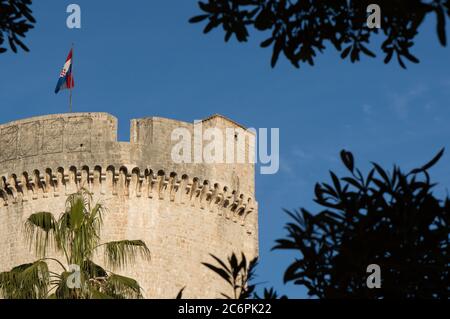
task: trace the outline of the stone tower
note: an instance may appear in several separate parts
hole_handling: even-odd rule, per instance
[[[140,261],[116,272],[137,279],[146,298],[174,298],[180,289],[186,286],[185,298],[216,298],[229,289],[219,277],[200,263],[212,262],[209,253],[224,258],[233,252],[244,253],[250,258],[258,255],[258,226],[254,184],[254,164],[247,160],[230,163],[174,163],[171,155],[174,144],[172,134],[174,130],[181,127],[192,134],[192,150],[201,143],[194,133],[199,129],[213,128],[223,132],[228,128],[234,128],[235,152],[244,151],[246,155],[254,153],[254,143],[249,142],[252,134],[234,122],[217,114],[200,122],[190,123],[155,117],[131,120],[130,142],[117,142],[117,118],[105,113],[74,113],[36,117],[0,125],[0,272],[35,259],[24,237],[23,224],[30,214],[42,211],[51,212],[57,216],[63,211],[66,197],[83,187],[93,193],[94,199],[102,202],[107,208],[101,240],[143,239],[151,251],[151,261]]]

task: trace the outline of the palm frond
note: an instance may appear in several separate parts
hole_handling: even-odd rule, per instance
[[[83,188],[82,188],[77,192],[70,195],[69,195],[66,201],[66,210],[70,209],[70,208],[74,207],[76,202],[81,201],[81,205],[87,209],[88,210],[90,210],[90,204],[92,201],[92,193],[90,193],[87,189]]]
[[[92,279],[101,277],[104,278],[108,276],[108,275],[105,269],[95,263],[91,260],[87,259],[83,261],[83,263],[81,269],[84,273],[88,279]]]
[[[58,299],[78,299],[82,297],[83,296],[83,292],[82,288],[84,288],[84,284],[81,289],[75,288],[69,288],[70,277],[69,276],[73,275],[73,272],[64,272],[60,275],[60,279],[54,282],[54,286],[56,287],[55,294],[55,298]]]
[[[66,208],[64,213],[61,219],[64,219],[64,223],[61,225],[71,231],[74,231],[83,225],[86,216],[90,214],[90,209],[92,198],[92,194],[85,189],[81,189],[76,193],[69,195],[66,201]]]
[[[104,294],[108,295],[116,299],[123,299],[127,298],[136,299],[140,299],[143,297],[141,292],[141,288],[136,280],[128,277],[122,276],[116,274],[112,274],[107,278],[106,282]]]
[[[110,242],[103,244],[104,248],[104,254],[105,260],[108,265],[113,268],[121,268],[125,266],[129,263],[134,263],[138,256],[145,260],[150,260],[150,251],[146,245],[142,240],[124,240],[122,241],[116,241]]]
[[[74,232],[74,237],[71,244],[71,257],[72,263],[76,264],[80,264],[87,258],[91,258],[93,251],[98,244],[100,240],[100,236],[97,230],[91,223],[87,222]]]
[[[80,227],[83,223],[85,215],[87,214],[88,208],[87,206],[88,204],[85,199],[81,194],[77,193],[76,194],[69,196],[66,202],[66,213],[69,214],[69,222],[67,226],[72,230],[75,230]]]
[[[59,221],[58,226],[60,238],[59,242],[61,247],[71,253],[68,257],[70,263],[81,264],[86,259],[91,259],[93,251],[99,244],[101,228],[103,221],[102,213],[106,210],[102,204],[96,204],[91,210],[91,202],[92,198],[91,194],[86,191],[81,191],[68,197],[66,204],[66,210],[62,215]]]
[[[56,241],[58,236],[57,233],[57,223],[54,217],[51,213],[45,212],[41,212],[30,215],[24,225],[26,239],[31,247],[34,242],[35,251],[38,256],[45,256],[47,249],[57,246]]]
[[[50,276],[48,266],[45,261],[40,260],[33,263],[25,264],[18,266],[7,272],[0,273],[0,291],[4,298],[9,299],[39,299],[46,298],[48,290]]]
[[[89,222],[93,224],[96,229],[97,229],[99,233],[103,224],[103,215],[106,210],[107,210],[105,206],[100,203],[97,203],[90,212],[89,215]]]
[[[90,290],[90,299],[101,300],[114,299],[114,298],[106,293],[104,293],[94,288],[93,288],[91,289]]]

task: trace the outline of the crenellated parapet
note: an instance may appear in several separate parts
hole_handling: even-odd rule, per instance
[[[146,198],[155,200],[166,201],[181,205],[189,205],[208,212],[220,215],[245,227],[247,218],[256,209],[253,198],[238,191],[211,181],[172,172],[167,172],[162,170],[154,171],[149,168],[134,167],[130,169],[124,166],[119,167],[114,166],[76,167],[72,166],[68,168],[59,167],[55,168],[48,168],[42,171],[37,170],[4,176],[0,176],[0,206],[8,206],[44,198],[59,197],[67,196],[82,188],[86,189],[95,195],[104,196],[118,196],[128,198]],[[251,233],[251,228],[247,228],[247,232]]]
[[[201,126],[205,129],[212,127],[219,129],[224,135],[228,128],[238,128],[243,132],[235,135],[236,147],[233,152],[238,153],[240,149],[246,156],[254,151],[249,148],[247,132],[232,121],[219,116],[212,117],[196,124],[155,117],[132,120],[130,130],[130,141],[122,142],[117,140],[117,118],[105,113],[73,113],[43,116],[21,120],[0,125],[0,175],[7,175],[17,171],[25,171],[33,174],[35,169],[39,169],[42,175],[44,167],[66,167],[71,164],[76,167],[115,166],[129,166],[144,167],[151,166],[158,170],[182,172],[190,176],[196,176],[204,180],[212,180],[224,185],[231,185],[236,191],[250,194],[254,193],[254,164],[249,162],[241,163],[199,163],[193,155],[189,163],[178,163],[172,157],[174,147],[178,141],[173,139],[173,132],[181,128],[185,129],[191,139],[188,143],[193,149],[185,150],[193,154],[198,141],[195,136]]]

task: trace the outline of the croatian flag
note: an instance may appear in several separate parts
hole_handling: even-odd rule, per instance
[[[72,74],[72,59],[73,49],[71,49],[65,63],[63,68],[60,74],[60,78],[59,79],[55,90],[55,94],[56,94],[61,90],[68,89],[72,89],[74,86],[74,80]]]

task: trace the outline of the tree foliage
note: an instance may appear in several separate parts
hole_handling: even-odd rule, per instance
[[[19,47],[26,51],[29,51],[28,47],[20,39],[25,37],[27,32],[34,27],[35,20],[32,14],[32,10],[30,8],[33,0],[0,0],[0,54],[6,52],[5,40],[7,40],[12,51],[17,53]]]
[[[207,0],[198,4],[203,14],[191,18],[190,23],[196,23],[207,20],[203,33],[207,33],[216,28],[222,27],[225,33],[225,41],[229,41],[233,34],[239,42],[246,42],[250,35],[249,29],[252,28],[260,32],[270,33],[269,37],[261,43],[261,47],[272,47],[273,51],[271,65],[275,66],[281,53],[297,68],[303,63],[313,64],[318,52],[323,53],[327,44],[331,44],[340,53],[342,58],[355,62],[359,61],[362,54],[375,58],[375,54],[367,47],[375,34],[380,34],[383,40],[381,48],[385,55],[384,62],[388,64],[395,55],[399,64],[405,69],[404,58],[415,63],[420,62],[410,51],[414,44],[414,40],[426,16],[434,16],[436,20],[436,28],[439,41],[442,46],[446,46],[446,22],[450,15],[450,0],[380,0],[376,2],[381,8],[382,14],[381,28],[368,28],[367,23],[367,7],[374,1],[366,0]]]
[[[287,296],[283,295],[280,296],[276,290],[272,287],[270,288],[264,288],[263,292],[261,296],[256,293],[255,291],[254,297],[255,299],[268,300],[285,299],[283,300],[288,299]]]
[[[262,296],[260,296],[256,293],[255,289],[257,285],[254,283],[256,268],[259,260],[256,258],[248,262],[245,254],[242,253],[240,261],[235,253],[232,253],[225,262],[213,255],[210,256],[217,262],[218,266],[207,263],[201,263],[211,270],[227,282],[230,287],[231,294],[221,293],[222,296],[227,299],[263,299],[267,300],[276,299],[287,299],[287,296],[279,296],[277,292],[272,288],[264,288]],[[182,294],[185,288],[183,288],[178,295],[177,299],[182,298]]]
[[[67,198],[65,210],[58,219],[48,212],[39,212],[31,215],[25,223],[25,233],[30,246],[40,258],[35,262],[14,267],[11,271],[0,273],[0,295],[9,299],[107,299],[142,298],[141,289],[136,280],[116,274],[112,270],[122,267],[134,262],[139,255],[143,260],[150,260],[150,252],[145,243],[139,240],[126,240],[103,243],[99,242],[105,208],[102,204],[93,204],[91,194],[85,190],[81,190]],[[94,255],[103,250],[105,262],[112,269],[108,270],[94,262]],[[76,265],[79,269],[79,285],[72,287],[68,284],[71,280],[71,276],[76,275],[69,265]],[[65,258],[61,260],[49,256],[49,250],[58,252]],[[55,269],[61,269],[58,273]]]
[[[277,240],[276,249],[286,249],[298,252],[300,256],[287,269],[284,276],[284,281],[306,286],[310,295],[320,298],[433,298],[446,299],[450,297],[449,254],[449,225],[450,201],[447,196],[443,201],[433,196],[433,184],[428,170],[436,164],[443,154],[443,149],[431,162],[406,174],[396,165],[390,173],[376,163],[365,178],[355,166],[353,154],[342,150],[341,158],[349,172],[349,176],[340,178],[331,171],[331,183],[317,183],[315,190],[315,201],[325,209],[315,214],[303,209],[297,212],[287,212],[293,220],[285,226],[288,233],[287,238]],[[367,268],[371,263],[381,266],[382,289],[370,289],[366,286]]]
[[[201,263],[214,272],[227,282],[230,287],[230,292],[225,293],[221,291],[221,295],[227,299],[247,299],[251,297],[255,289],[255,285],[251,283],[255,275],[255,268],[257,264],[257,258],[248,262],[246,257],[242,252],[240,260],[234,252],[225,262],[213,255],[210,256],[217,262],[218,266],[208,263]]]

